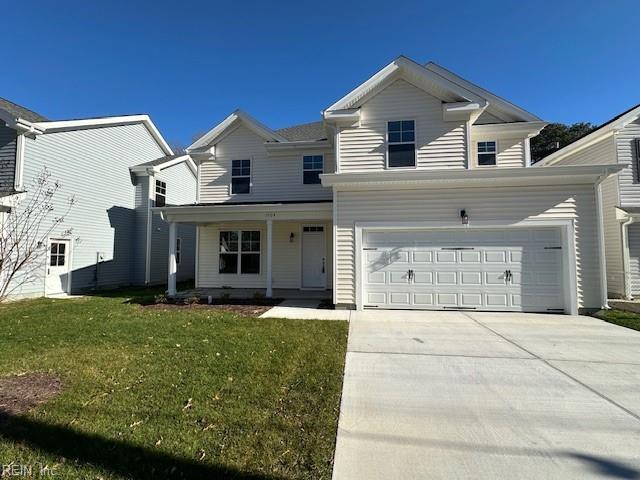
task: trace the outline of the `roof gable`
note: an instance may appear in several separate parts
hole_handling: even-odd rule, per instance
[[[488,103],[483,97],[429,70],[406,57],[400,56],[325,110],[327,111],[344,110],[358,107],[368,99],[396,80],[402,78],[417,87],[446,102],[474,102],[484,106]]]
[[[15,119],[21,119],[25,120],[29,122],[34,122],[47,121],[47,118],[35,112],[17,104],[6,99],[0,97],[0,110],[11,116]]]
[[[283,142],[287,142],[286,138],[258,121],[246,113],[237,109],[221,122],[197,140],[187,148],[187,152],[195,152],[217,142],[232,129],[235,129],[238,125],[242,124],[267,141]]]

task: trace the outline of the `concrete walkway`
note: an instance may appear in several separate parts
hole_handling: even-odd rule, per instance
[[[352,312],[348,310],[336,310],[322,309],[318,308],[321,300],[313,299],[291,299],[284,301],[278,305],[272,308],[260,316],[262,318],[279,318],[296,319],[319,320],[336,320],[349,321]]]
[[[443,312],[409,312],[369,311],[352,313],[333,478],[338,480],[415,479],[585,479],[589,478],[640,479],[640,333],[591,318],[550,315]]]

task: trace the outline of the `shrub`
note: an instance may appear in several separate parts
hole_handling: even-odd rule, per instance
[[[186,297],[184,300],[185,305],[192,306],[200,303],[200,297],[198,296],[189,296],[191,297]]]
[[[266,296],[263,292],[259,291],[256,291],[253,295],[253,299],[257,305],[264,303]]]
[[[154,301],[157,304],[166,304],[168,303],[168,299],[166,295],[164,294],[159,294],[154,296]]]
[[[231,294],[227,292],[224,292],[220,294],[219,299],[220,303],[224,303],[222,304],[229,302],[230,298],[231,298]]]

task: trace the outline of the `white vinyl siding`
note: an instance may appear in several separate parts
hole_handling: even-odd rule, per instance
[[[523,138],[502,138],[496,139],[475,137],[472,130],[472,161],[474,166],[478,166],[478,142],[483,141],[495,141],[497,145],[496,163],[496,167],[511,168],[525,167],[525,143]]]
[[[613,137],[608,137],[592,145],[567,156],[553,165],[600,165],[616,163],[616,158],[615,147]]]
[[[640,294],[640,224],[633,224],[628,227],[629,252],[630,280],[631,294],[637,298]]]
[[[386,161],[386,147],[387,121],[415,119],[417,168],[422,169],[466,168],[466,139],[464,122],[444,122],[441,101],[404,80],[397,80],[382,90],[362,105],[360,127],[342,128],[340,135],[340,172],[384,170]]]
[[[640,174],[638,171],[638,152],[636,152],[635,139],[640,138],[640,119],[625,126],[617,135],[616,140],[618,163],[626,163],[630,165],[619,173],[620,193],[620,198],[621,206],[626,207],[640,207]]]
[[[242,202],[328,200],[332,198],[331,190],[319,184],[303,184],[303,155],[324,155],[324,172],[333,172],[333,155],[328,152],[309,152],[305,151],[268,153],[264,145],[265,140],[246,127],[239,126],[222,139],[216,146],[216,157],[202,162],[200,166],[200,203]],[[251,193],[234,196],[230,195],[232,160],[251,159]]]
[[[607,178],[602,184],[602,188],[603,216],[603,228],[605,240],[605,246],[607,273],[607,282],[608,292],[614,297],[618,297],[624,294],[624,275],[622,250],[621,227],[621,223],[616,220],[615,209],[619,203],[618,180],[617,176]]]
[[[200,235],[198,277],[198,286],[202,288],[218,288],[224,286],[236,288],[266,288],[266,224],[249,222],[245,223],[219,224],[199,227]],[[301,265],[302,225],[307,223],[273,221],[272,278],[273,288],[287,288],[296,289],[301,287]],[[261,230],[261,273],[257,275],[231,275],[218,273],[219,255],[219,232],[228,230]],[[327,257],[327,272],[328,288],[331,288],[332,271],[331,232],[331,224],[323,224],[326,233]],[[294,241],[290,242],[290,233],[294,233]]]
[[[475,188],[448,190],[431,189],[337,192],[337,221],[336,236],[337,250],[336,295],[338,304],[355,304],[355,262],[354,222],[450,222],[459,219],[459,209],[466,208],[472,225],[476,222],[503,222],[515,223],[529,218],[542,219],[570,219],[575,221],[578,298],[579,306],[586,308],[598,308],[600,304],[599,291],[599,273],[594,186],[561,186]]]
[[[487,111],[484,111],[478,118],[478,119],[473,123],[477,125],[486,124],[491,124],[504,123],[504,121]]]

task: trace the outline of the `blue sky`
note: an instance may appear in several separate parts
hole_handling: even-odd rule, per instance
[[[194,134],[208,129],[239,107],[273,128],[317,120],[321,111],[401,53],[421,63],[431,60],[550,121],[599,123],[640,102],[640,64],[637,53],[640,0],[469,1],[338,1],[236,2],[139,0],[121,1],[31,1],[26,4],[7,2],[3,5],[3,73],[0,77],[0,95],[55,119],[148,112],[169,142],[189,144]]]

